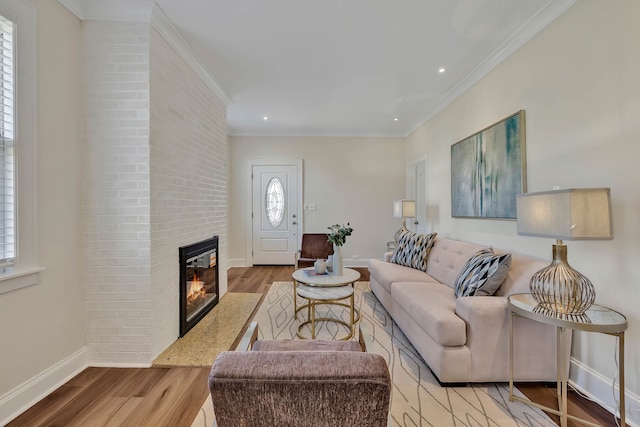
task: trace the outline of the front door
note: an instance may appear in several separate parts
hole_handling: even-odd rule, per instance
[[[297,248],[298,231],[299,227],[298,196],[298,176],[297,165],[253,165],[251,173],[252,185],[252,227],[253,231],[252,246],[252,264],[267,265],[293,265]]]

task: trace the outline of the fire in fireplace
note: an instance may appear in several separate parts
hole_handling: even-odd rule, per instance
[[[212,238],[179,248],[180,274],[180,338],[184,335],[194,326],[217,304],[219,299],[218,272],[218,235]]]

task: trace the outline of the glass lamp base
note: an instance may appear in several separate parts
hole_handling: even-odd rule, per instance
[[[553,312],[566,314],[581,315],[595,302],[595,290],[590,280],[574,269],[567,263],[567,247],[561,241],[553,246],[553,260],[551,264],[535,273],[530,280],[530,290],[534,298],[540,306]]]
[[[397,245],[400,236],[403,232],[408,231],[409,231],[406,227],[406,221],[403,217],[402,221],[402,225],[396,232],[394,236],[394,239]]]

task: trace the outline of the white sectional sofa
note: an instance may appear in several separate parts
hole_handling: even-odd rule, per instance
[[[469,259],[480,250],[488,247],[438,237],[429,254],[426,267],[427,272],[389,262],[392,253],[387,253],[384,260],[371,259],[369,263],[371,289],[437,377],[443,383],[486,382],[504,382],[509,380],[509,311],[507,305],[507,295],[529,292],[529,281],[532,274],[548,264],[542,260],[512,252],[510,269],[507,277],[493,296],[472,296],[455,298],[454,282]],[[517,316],[514,320],[514,380],[519,381],[556,381],[556,340],[555,329]]]

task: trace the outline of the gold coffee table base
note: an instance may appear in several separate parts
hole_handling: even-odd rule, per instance
[[[323,317],[304,321],[299,325],[298,329],[297,336],[302,339],[315,339],[315,333],[313,330],[315,325],[312,326],[312,336],[308,337],[303,335],[301,329],[305,327],[306,325],[321,321],[332,322],[342,325],[348,328],[350,332],[345,336],[341,338],[338,338],[338,340],[348,340],[352,338],[354,334],[353,327],[345,321],[341,319],[332,318],[328,317]]]
[[[307,307],[307,320],[301,323],[298,328],[297,336],[302,339],[316,339],[316,322],[332,322],[346,326],[350,332],[345,336],[338,340],[348,340],[353,337],[355,320],[354,313],[354,290],[350,285],[345,286],[329,288],[316,288],[304,286],[298,286],[296,295],[310,301],[301,308]],[[316,317],[316,306],[321,304],[328,305],[337,305],[349,307],[349,322],[339,318],[329,317]],[[301,329],[310,324],[311,326],[311,338],[307,337],[302,334]],[[349,298],[349,305],[342,301]]]
[[[298,313],[302,310],[306,308],[310,308],[310,303],[305,303],[305,304],[297,306],[297,309],[295,310],[294,317],[297,321],[298,317]],[[348,303],[340,302],[330,302],[332,303],[324,302],[318,302],[315,304],[327,304],[341,306],[346,308],[350,308],[350,305]],[[354,323],[357,323],[360,319],[360,310],[354,307]]]

